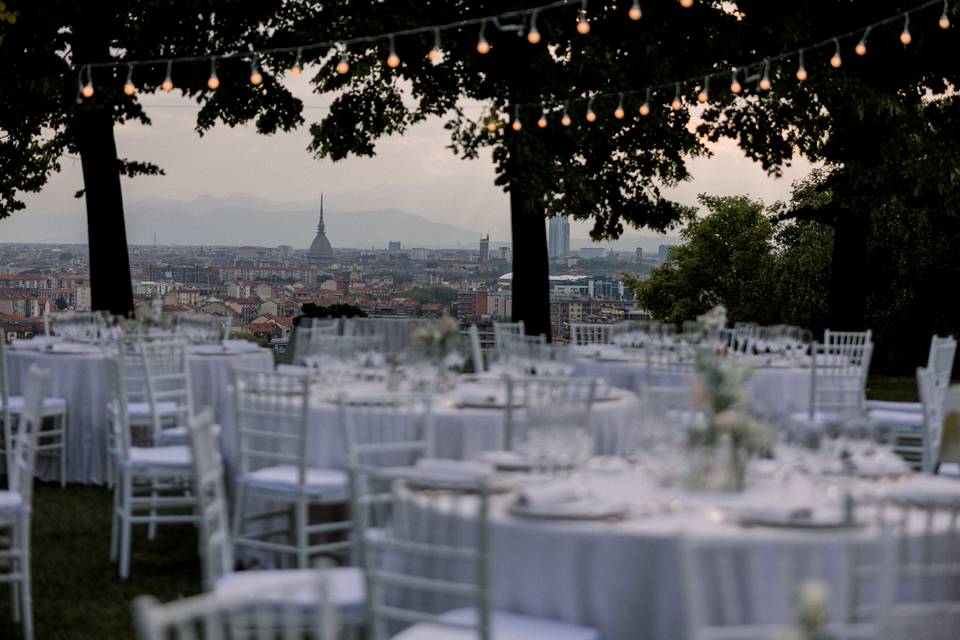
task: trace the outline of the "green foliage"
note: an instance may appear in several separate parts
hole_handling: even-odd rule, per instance
[[[402,297],[407,297],[415,300],[420,304],[438,303],[443,305],[448,306],[455,302],[458,294],[457,290],[450,287],[437,286],[413,289],[401,294]]]

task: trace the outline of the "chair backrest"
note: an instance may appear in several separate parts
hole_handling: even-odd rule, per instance
[[[824,333],[823,345],[833,354],[848,354],[852,357],[856,357],[864,348],[864,347],[872,342],[872,330],[860,331],[834,331],[827,329]]]
[[[339,336],[339,323],[335,320],[329,323],[321,323],[318,319],[314,319],[310,325],[301,324],[294,330],[292,338],[294,342],[290,363],[295,364],[301,364],[304,358],[318,351],[318,347],[314,344],[323,336]]]
[[[880,597],[877,593],[877,578],[884,562],[871,564],[859,557],[858,545],[864,544],[861,537],[840,534],[830,541],[818,539],[816,545],[800,537],[794,539],[721,536],[703,538],[685,537],[681,539],[681,561],[688,620],[687,627],[691,640],[767,640],[792,637],[827,637],[837,640],[872,640],[877,637]],[[801,605],[825,612],[829,621],[818,635],[788,635],[797,617],[798,591],[805,588],[822,596],[820,604],[815,597]]]
[[[340,432],[346,445],[347,466],[356,470],[411,466],[421,457],[433,457],[435,441],[433,427],[432,397],[428,394],[391,394],[353,398],[342,396],[338,402],[338,420]]]
[[[213,590],[219,578],[233,571],[234,561],[221,459],[213,430],[213,413],[207,408],[190,422],[190,438],[194,479],[194,493],[197,503],[197,512],[200,517],[200,534],[204,589]]]
[[[924,434],[922,440],[922,470],[926,473],[932,473],[939,460],[940,446],[943,432],[944,416],[944,403],[947,386],[938,386],[936,372],[927,368],[919,367],[916,371],[916,376],[919,395],[923,410],[924,426]]]
[[[8,454],[8,468],[9,487],[12,492],[19,493],[25,505],[31,505],[36,452],[36,439],[42,420],[42,409],[49,378],[49,372],[32,365],[28,372],[23,411],[19,416],[15,441],[9,448],[13,449],[12,457]]]
[[[176,336],[192,343],[210,343],[220,341],[224,336],[225,319],[220,317],[207,314],[182,313],[175,316],[174,332]]]
[[[960,627],[960,501],[960,495],[951,493],[912,496],[907,492],[891,491],[878,510],[879,524],[892,539],[891,552],[884,580],[889,586],[888,599],[883,605],[883,640],[914,638],[925,640],[954,640]]]
[[[6,339],[4,331],[0,328],[0,401],[2,401],[2,410],[0,410],[0,420],[2,420],[3,432],[3,442],[1,443],[6,457],[6,469],[10,470],[13,458],[12,433],[12,414],[10,410],[10,399],[9,384],[6,360]]]
[[[811,361],[811,374],[810,397],[808,413],[811,420],[820,412],[840,416],[852,416],[861,414],[864,410],[866,381],[873,349],[872,343],[868,342],[856,344],[829,345],[818,343],[812,344],[810,349]]]
[[[574,446],[576,437],[589,434],[591,416],[596,394],[597,378],[559,378],[536,376],[505,376],[507,394],[504,442],[505,449],[512,450],[521,443],[547,431],[566,433]]]
[[[178,339],[142,340],[138,340],[138,348],[143,360],[146,377],[147,398],[151,411],[154,435],[158,434],[163,427],[162,420],[174,420],[185,427],[194,416],[194,408],[190,370],[185,343]],[[173,403],[165,405],[161,403]]]
[[[478,326],[474,324],[469,327],[467,334],[470,344],[470,350],[473,363],[473,369],[474,373],[482,373],[487,370],[484,361],[479,334]]]
[[[235,368],[231,372],[238,446],[238,473],[243,474],[261,468],[280,465],[295,465],[298,470],[298,483],[305,486],[308,463],[308,435],[310,404],[312,389],[310,373],[282,373],[259,370]]]
[[[495,348],[499,348],[504,337],[508,336],[525,335],[525,329],[523,320],[516,322],[494,322],[494,342]]]
[[[934,373],[935,379],[937,386],[945,388],[949,386],[957,345],[956,341],[953,336],[943,337],[934,335],[931,339],[928,361],[926,368]]]
[[[161,605],[153,596],[140,596],[132,603],[138,640],[234,640],[240,638],[282,638],[286,640],[335,640],[338,624],[336,611],[330,601],[322,572],[276,572],[267,585],[262,581],[256,581],[256,590],[232,590],[228,593],[218,592],[206,593]],[[304,606],[305,600],[311,606]]]
[[[599,344],[606,344],[610,343],[610,333],[612,325],[607,324],[570,323],[570,344],[577,346]]]
[[[463,491],[415,490],[402,479],[393,484],[389,523],[373,535],[367,535],[364,567],[369,586],[370,628],[373,640],[385,640],[400,626],[427,622],[440,628],[435,637],[460,636],[473,631],[479,640],[491,640],[491,628],[489,492],[483,481],[471,486],[463,485]],[[471,612],[460,617],[442,616],[443,612],[466,606]],[[357,511],[360,530],[369,531],[365,508]]]

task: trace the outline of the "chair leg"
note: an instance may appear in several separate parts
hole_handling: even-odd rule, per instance
[[[32,612],[31,573],[30,542],[30,517],[21,517],[19,525],[21,538],[20,543],[22,554],[20,561],[21,578],[22,586],[20,596],[24,640],[32,640],[34,634]]]
[[[151,493],[150,491],[151,500],[150,521],[148,527],[148,540],[152,541],[156,538],[157,523],[156,525],[157,511],[156,506],[154,506],[158,497],[158,493],[156,487],[157,483],[157,479],[151,479]]]
[[[121,497],[120,494],[123,484],[123,470],[117,470],[118,477],[113,486],[113,506],[111,530],[110,559],[115,562],[118,558],[119,544],[119,513]]]
[[[60,452],[60,483],[62,488],[66,486],[67,472],[67,414],[60,414],[56,420],[60,434],[59,438],[61,447]]]
[[[295,518],[297,554],[297,569],[308,569],[308,551],[307,553],[308,539],[307,531],[308,505],[306,499],[301,497],[298,501],[296,507],[296,518]]]
[[[243,524],[246,508],[246,494],[244,486],[240,483],[237,483],[236,492],[236,501],[233,520],[233,540],[234,548],[237,548],[237,541],[244,535]]]
[[[119,574],[121,578],[126,579],[129,575],[130,551],[131,547],[132,527],[131,519],[132,513],[132,479],[130,473],[125,473],[122,482],[123,497],[119,515],[121,520],[120,525],[121,542],[120,547],[120,563]]]

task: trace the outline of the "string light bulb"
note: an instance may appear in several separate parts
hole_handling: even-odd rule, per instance
[[[596,122],[597,116],[593,108],[594,100],[594,96],[589,99],[585,117],[588,122]]]
[[[805,68],[804,61],[804,50],[800,50],[799,55],[799,65],[796,73],[796,77],[798,81],[802,82],[806,81],[808,77],[808,73]]]
[[[680,92],[680,85],[678,81],[675,85],[675,95],[671,105],[672,111],[679,111],[682,107]]]
[[[297,52],[296,59],[293,65],[290,70],[290,74],[295,77],[300,76],[302,71],[302,49],[298,49]]]
[[[88,99],[92,97],[94,93],[94,88],[92,82],[92,71],[89,65],[86,68],[87,74],[87,78],[86,83],[82,84],[81,90],[81,94],[84,98]]]
[[[628,15],[631,20],[637,21],[642,18],[642,10],[639,3],[639,0],[634,0],[632,5],[628,12]]]
[[[769,72],[770,64],[769,59],[764,61],[763,74],[758,84],[759,88],[763,91],[768,91],[772,88],[772,84],[769,76]]]
[[[522,128],[522,124],[519,115],[519,104],[515,108],[511,124],[511,128],[516,132],[519,132]]]
[[[587,19],[587,0],[583,0],[576,29],[582,35],[588,34],[590,30],[590,25]]]
[[[335,68],[336,72],[341,75],[344,75],[348,73],[350,69],[350,65],[347,52],[345,49],[342,55]]]
[[[644,102],[643,102],[639,108],[639,112],[641,116],[648,116],[650,113],[650,102],[651,92],[650,88],[647,88]]]
[[[220,82],[216,70],[216,58],[211,57],[211,70],[210,75],[207,82],[207,85],[210,90],[216,90],[220,86]]]
[[[130,96],[134,95],[136,92],[136,87],[132,80],[133,69],[133,65],[129,63],[127,77],[123,89],[125,95]]]
[[[488,133],[495,133],[498,127],[498,124],[495,115],[491,115],[486,126]]]
[[[941,16],[939,19],[938,24],[940,28],[945,30],[950,28],[951,24],[948,14],[949,9],[948,4],[948,0],[944,0],[943,11]]]
[[[909,45],[912,41],[912,36],[910,32],[910,17],[907,12],[904,16],[904,26],[899,38],[902,44],[905,46]]]
[[[531,14],[530,26],[527,33],[527,39],[530,44],[538,44],[541,40],[541,35],[538,30],[536,22],[538,13],[535,12]]]
[[[400,64],[400,59],[395,50],[395,46],[394,39],[393,35],[389,35],[389,53],[388,57],[386,61],[387,66],[393,69],[397,68]]]
[[[251,62],[251,71],[249,81],[254,86],[258,86],[263,82],[263,77],[260,71],[258,61],[258,57],[254,56],[253,60]]]
[[[833,68],[838,68],[842,66],[842,60],[839,40],[836,38],[834,38],[835,47],[835,51],[833,55],[830,60],[830,63]]]
[[[738,78],[738,71],[735,66],[732,70],[732,77],[730,87],[730,91],[734,94],[739,94],[742,90],[742,86]]]
[[[443,53],[441,47],[440,32],[439,28],[434,30],[435,40],[434,44],[427,55],[428,60],[433,64],[437,64],[443,60]]]
[[[485,36],[486,21],[481,23],[480,34],[479,32],[478,41],[476,47],[477,52],[482,55],[489,53],[490,49],[490,45]]]
[[[679,0],[680,5],[684,8],[690,8],[694,5],[694,0]]]
[[[546,116],[546,108],[542,106],[542,112],[537,122],[538,127],[542,129],[543,128],[547,127],[548,123]]]
[[[625,112],[623,108],[623,102],[624,98],[622,92],[619,96],[619,101],[617,106],[614,112],[614,117],[619,120],[622,120],[625,116]]]
[[[701,89],[698,93],[697,99],[699,103],[704,104],[709,101],[709,83],[710,77],[709,76],[705,76],[703,85]]]
[[[162,90],[166,92],[171,92],[174,86],[172,79],[172,59],[167,61],[166,75],[165,79],[161,85]]]
[[[572,120],[569,115],[568,110],[568,104],[565,102],[563,114],[561,120],[561,124],[566,127],[570,127]]]

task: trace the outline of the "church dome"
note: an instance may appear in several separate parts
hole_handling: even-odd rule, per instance
[[[323,198],[321,194],[320,217],[317,229],[317,234],[311,245],[307,256],[312,260],[332,260],[335,256],[332,246],[326,235],[323,212]]]

